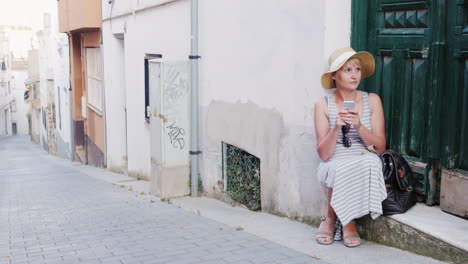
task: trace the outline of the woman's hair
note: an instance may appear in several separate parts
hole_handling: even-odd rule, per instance
[[[361,60],[358,58],[352,58],[348,60],[348,62],[347,60],[345,64],[349,62],[352,62],[359,65],[360,67],[361,65]],[[339,69],[331,74],[333,75],[331,76],[334,76]],[[342,68],[344,66],[343,64]],[[334,83],[334,80],[333,81]]]
[[[352,58],[347,61],[346,62],[345,64],[349,62],[352,62],[359,65],[360,67],[361,65],[361,61],[360,59],[355,57],[356,58]],[[336,71],[331,73],[332,76],[334,76],[339,69]],[[336,87],[336,83],[335,80],[332,80],[335,87]],[[343,64],[342,68],[344,66]]]
[[[361,65],[361,60],[360,59],[355,57],[356,58],[352,58],[350,59],[345,63],[352,62],[356,64]]]

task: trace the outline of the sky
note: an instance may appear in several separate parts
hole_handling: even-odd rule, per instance
[[[0,25],[30,26],[33,30],[35,32],[43,28],[43,13],[47,12],[51,14],[53,28],[58,28],[57,15],[57,0],[0,0]]]

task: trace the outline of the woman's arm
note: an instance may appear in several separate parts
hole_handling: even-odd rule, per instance
[[[360,136],[364,142],[366,146],[373,145],[375,151],[379,154],[383,153],[386,148],[385,133],[385,123],[383,109],[382,104],[380,98],[377,94],[371,93],[369,95],[369,102],[371,114],[371,123],[372,131],[370,131],[361,124],[359,118],[353,119],[353,117],[347,122],[354,125]],[[356,119],[358,120],[353,123]]]
[[[329,122],[327,114],[328,105],[324,97],[322,99],[315,103],[314,116],[315,129],[316,133],[317,143],[317,151],[321,159],[325,161],[329,160],[333,156],[335,152],[337,139],[338,138],[339,130],[344,123],[338,115],[337,118],[337,122],[334,127],[330,131],[329,126]]]

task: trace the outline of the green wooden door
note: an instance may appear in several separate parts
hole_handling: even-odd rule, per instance
[[[435,203],[437,199],[437,181],[440,174],[440,168],[459,169],[468,170],[468,139],[464,139],[468,134],[468,55],[468,0],[437,0],[417,1],[385,0],[367,1],[353,0],[352,46],[357,50],[367,50],[374,54],[376,59],[376,73],[363,83],[364,89],[380,95],[384,106],[388,147],[395,149],[406,155],[417,164],[424,164],[418,172],[417,189],[419,193],[425,195],[429,204]]]
[[[442,166],[448,168],[459,168],[468,171],[468,69],[468,0],[451,0],[447,2],[447,44],[448,48],[446,70],[447,81],[443,91],[442,103],[450,107],[442,107],[442,114],[441,118],[443,122],[441,137],[444,143],[441,148]]]

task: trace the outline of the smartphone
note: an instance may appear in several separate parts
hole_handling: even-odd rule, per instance
[[[354,109],[355,107],[355,102],[353,101],[344,101],[343,104],[343,109],[348,110]]]
[[[353,101],[344,101],[343,104],[343,109],[348,111],[348,112],[353,109],[355,108],[355,102]],[[347,124],[350,128],[354,128],[354,126],[352,125]]]

